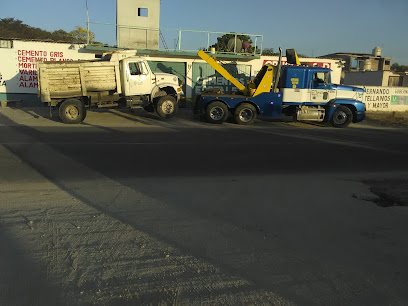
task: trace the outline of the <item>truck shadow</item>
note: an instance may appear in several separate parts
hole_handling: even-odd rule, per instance
[[[148,125],[160,124],[160,122],[166,122],[167,120],[159,117],[154,113],[150,113],[142,109],[131,110],[128,108],[94,108],[87,111],[87,117],[92,115],[94,113],[102,113],[111,114],[122,118],[131,121],[141,123]],[[20,108],[21,111],[31,116],[36,119],[40,118],[44,118],[49,120],[55,122],[63,123],[59,117],[58,110],[56,107],[48,108],[50,107],[34,107],[32,108]],[[83,123],[89,125],[93,125],[88,123],[87,124],[87,119],[86,117]],[[151,120],[151,122],[148,121]]]

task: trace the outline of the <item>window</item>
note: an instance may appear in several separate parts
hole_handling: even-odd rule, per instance
[[[325,72],[317,72],[313,74],[313,88],[324,88],[326,84],[330,83],[329,82],[329,73]]]
[[[141,17],[148,17],[148,9],[146,8],[138,8],[138,16]]]
[[[314,82],[319,83],[325,83],[326,81],[326,77],[327,79],[326,73],[322,72],[318,72],[314,74]]]
[[[129,71],[131,75],[138,75],[147,74],[147,70],[145,65],[144,62],[132,62],[130,63],[129,64]]]
[[[403,82],[400,82],[400,76],[391,76],[389,77],[388,86],[393,87],[398,86],[402,86],[399,84]]]
[[[9,40],[0,40],[0,48],[6,48],[10,49],[13,48],[13,41]]]

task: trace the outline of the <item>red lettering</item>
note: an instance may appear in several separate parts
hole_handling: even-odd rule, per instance
[[[20,74],[29,75],[37,75],[37,71],[35,70],[26,70],[20,69],[19,72]]]
[[[50,52],[50,57],[63,57],[63,52]]]
[[[46,57],[47,55],[47,51],[43,51],[29,50],[18,50],[18,56],[33,57]]]
[[[19,63],[19,68],[28,69],[35,70],[37,69],[37,65],[36,64],[26,63]]]
[[[20,82],[19,87],[28,88],[34,88],[38,87],[38,83],[36,82]]]

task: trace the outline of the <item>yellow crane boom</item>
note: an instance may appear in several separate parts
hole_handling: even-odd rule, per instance
[[[275,91],[280,77],[280,71],[282,56],[282,51],[279,47],[280,53],[278,66],[276,71],[276,75],[274,75],[275,69],[272,65],[267,65],[263,66],[254,79],[248,83],[248,88],[240,83],[237,79],[232,76],[226,69],[216,62],[215,58],[208,55],[203,51],[201,49],[198,53],[199,56],[218,72],[226,79],[236,86],[244,95],[248,95],[254,97],[261,94],[261,93]],[[286,54],[288,63],[294,65],[300,65],[299,59],[295,49],[287,49]],[[275,78],[275,84],[274,81],[274,76]],[[274,85],[272,89],[272,84]]]
[[[218,64],[214,58],[206,54],[204,51],[200,50],[198,53],[199,56],[211,66],[225,78],[238,88],[239,90],[244,91],[246,90],[246,87],[243,85],[226,70],[219,64]]]

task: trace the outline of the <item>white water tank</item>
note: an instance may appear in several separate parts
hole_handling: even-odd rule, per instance
[[[372,67],[371,62],[371,60],[370,59],[366,59],[365,61],[364,59],[364,63],[363,70],[366,71],[371,71],[371,65]]]
[[[380,47],[375,47],[372,52],[372,55],[376,57],[381,57],[382,55],[382,51]]]

